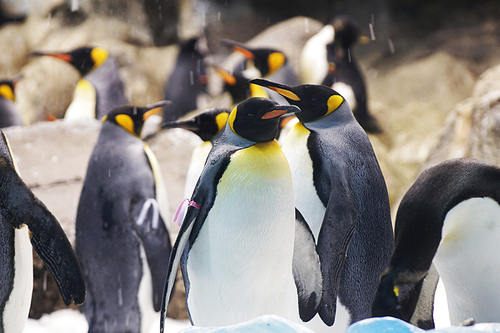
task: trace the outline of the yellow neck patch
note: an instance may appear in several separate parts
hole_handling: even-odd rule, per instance
[[[328,110],[325,115],[317,119],[320,119],[330,114],[334,111],[341,105],[344,100],[342,96],[338,95],[332,95],[328,100],[327,102]]]
[[[6,99],[13,101],[15,101],[15,97],[14,93],[12,89],[9,85],[5,84],[1,84],[3,85],[0,85],[0,96],[4,97]]]
[[[137,135],[134,130],[134,124],[132,118],[129,116],[124,114],[120,114],[116,116],[115,115],[115,119],[118,124],[123,128],[135,136],[137,136]]]
[[[225,126],[228,120],[229,116],[229,114],[225,112],[218,114],[215,119],[218,128],[218,132],[222,130]],[[234,122],[234,119],[233,120]]]
[[[281,68],[284,64],[286,59],[284,54],[280,52],[274,52],[269,55],[268,59],[269,71],[268,75],[269,75],[275,72]]]
[[[103,48],[96,47],[91,50],[91,58],[94,62],[94,66],[93,69],[95,69],[99,67],[108,59],[109,55],[108,51],[107,50]]]

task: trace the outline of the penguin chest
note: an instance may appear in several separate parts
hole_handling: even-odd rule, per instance
[[[291,177],[287,160],[275,141],[256,145],[235,153],[217,186],[217,194],[213,205],[189,253],[186,265],[190,284],[187,301],[191,319],[195,325],[207,326],[232,324],[250,319],[260,315],[274,313],[290,319],[297,315],[297,295],[292,273],[292,263],[294,236],[294,209]]]
[[[28,227],[24,226],[19,229],[14,229],[14,267],[15,271],[13,284],[13,288],[4,309],[2,314],[4,332],[22,332],[24,328],[29,311],[33,286],[33,267],[32,250],[29,238],[29,232]]]
[[[445,217],[442,232],[442,239],[433,261],[442,279],[446,292],[451,324],[456,326],[472,316],[478,322],[498,322],[500,318],[500,288],[497,283],[500,275],[500,263],[497,258],[500,238],[500,205],[494,199],[486,198],[471,198],[460,203],[450,210]]]
[[[307,144],[310,133],[310,131],[299,122],[292,129],[283,142],[283,150],[289,162],[293,181],[295,205],[297,209],[301,212],[312,231],[316,241],[317,241],[326,209],[319,197],[313,181],[313,165]]]
[[[96,115],[95,111],[96,109],[97,96],[96,91],[93,85],[88,81],[84,79],[80,79],[75,87],[74,96],[72,101],[65,113],[64,119],[69,121],[85,119],[95,119]]]

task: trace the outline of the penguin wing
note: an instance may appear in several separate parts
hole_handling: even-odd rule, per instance
[[[306,322],[312,319],[316,314],[321,301],[322,289],[322,281],[321,268],[319,256],[316,250],[316,244],[312,233],[308,225],[300,212],[296,208],[295,238],[293,260],[293,275],[297,289],[299,304],[299,314],[302,321]]]
[[[137,216],[133,224],[133,228],[138,236],[141,242],[145,252],[149,268],[151,272],[153,287],[153,303],[155,311],[159,311],[161,304],[161,296],[163,289],[167,268],[165,263],[171,252],[172,247],[170,241],[167,229],[161,215],[157,201],[153,197],[134,204],[131,208],[133,212],[133,216]]]
[[[62,228],[56,219],[36,197],[21,179],[8,159],[1,157],[0,162],[2,188],[0,199],[3,208],[1,213],[6,220],[11,222],[14,228],[20,228],[24,223],[28,226],[31,236],[31,242],[35,250],[51,272],[58,286],[63,299],[67,306],[71,303],[80,304],[84,302],[86,294],[86,288],[81,268],[74,251]]]
[[[323,292],[320,307],[318,312],[325,323],[330,326],[334,324],[336,309],[336,302],[340,277],[344,267],[348,247],[356,228],[357,214],[354,196],[344,169],[340,165],[333,164],[330,169],[331,190],[320,232],[318,236],[317,249],[321,262],[321,268],[323,279]]]

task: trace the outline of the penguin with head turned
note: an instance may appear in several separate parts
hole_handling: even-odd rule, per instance
[[[198,136],[203,142],[194,149],[191,158],[186,177],[184,194],[185,198],[190,198],[199,177],[202,171],[208,155],[213,145],[213,141],[217,138],[220,133],[225,126],[230,112],[230,110],[221,108],[216,108],[212,109],[209,109],[192,118],[185,120],[179,120],[162,124],[162,129],[181,128],[190,131]]]
[[[434,322],[432,305],[427,313],[427,318],[420,316],[423,322],[416,322],[411,318],[418,314],[417,302],[424,292],[428,292],[423,285],[430,269],[434,265],[445,288],[451,325],[458,325],[471,317],[477,322],[500,322],[500,289],[497,282],[500,277],[500,263],[497,259],[500,239],[500,168],[487,162],[473,159],[462,158],[445,161],[422,172],[403,198],[397,211],[395,229],[395,249],[388,269],[381,278],[372,310],[373,316],[391,316],[420,325]],[[430,290],[433,297],[435,285]]]
[[[327,51],[328,71],[327,75],[323,79],[322,84],[326,85],[337,91],[346,98],[357,120],[367,133],[381,133],[382,130],[376,119],[369,111],[368,107],[366,85],[361,71],[359,65],[353,52],[353,47],[358,41],[365,42],[369,41],[368,37],[360,35],[360,29],[358,24],[349,16],[338,16],[333,19],[332,24],[335,30],[335,37],[334,41],[326,46]]]
[[[20,75],[12,80],[0,80],[0,128],[4,128],[12,126],[23,126],[20,114],[20,111],[17,107],[15,103],[15,88],[19,79],[22,77]]]
[[[0,241],[0,332],[13,333],[22,332],[27,321],[31,300],[33,285],[33,269],[32,246],[52,274],[59,288],[62,298],[66,305],[73,303],[78,305],[84,303],[86,292],[85,281],[79,264],[73,249],[63,230],[56,219],[34,195],[18,175],[8,141],[4,133],[0,130]]]
[[[76,68],[82,77],[78,82],[75,88],[73,99],[64,116],[65,120],[94,119],[101,119],[112,110],[119,106],[128,104],[128,100],[125,96],[124,85],[119,73],[119,68],[117,62],[109,53],[106,49],[99,47],[81,47],[69,52],[32,52],[32,56],[50,56],[64,61]]]
[[[303,215],[310,227],[317,243],[317,250],[321,260],[323,276],[323,296],[319,314],[324,322],[330,326],[335,322],[337,308],[342,307],[342,313],[349,312],[346,321],[338,322],[336,326],[344,330],[348,324],[369,317],[379,277],[387,265],[393,248],[393,236],[388,195],[385,181],[368,136],[355,119],[345,99],[335,91],[323,85],[301,85],[292,87],[262,79],[254,79],[249,82],[266,87],[284,96],[290,104],[298,106],[302,111],[296,115],[299,121],[282,141],[283,150],[289,161],[293,177],[296,207]]]
[[[171,101],[172,105],[165,109],[163,113],[163,122],[175,121],[189,112],[198,109],[201,103],[201,99],[207,95],[207,91],[208,77],[206,73],[204,61],[205,53],[202,49],[203,38],[191,38],[181,43],[179,52],[173,72],[171,73],[165,86],[164,93],[165,99]]]
[[[297,213],[296,219],[291,175],[288,163],[278,144],[274,139],[278,130],[279,118],[282,114],[300,111],[296,106],[282,105],[265,98],[250,98],[236,106],[230,114],[225,128],[214,144],[184,214],[175,216],[182,224],[169,261],[161,315],[162,332],[166,310],[166,304],[172,292],[177,267],[180,261],[186,290],[186,302],[189,318],[194,326],[223,326],[241,322],[266,314],[276,314],[291,320],[309,320],[316,313],[321,293],[321,273],[313,239],[307,226]],[[295,242],[300,242],[300,246],[295,246]]]
[[[157,317],[161,302],[161,294],[166,271],[166,259],[170,255],[171,245],[168,232],[164,220],[168,213],[168,202],[158,162],[151,150],[139,136],[144,123],[148,117],[159,112],[167,105],[165,101],[144,107],[124,106],[116,108],[103,118],[103,123],[97,142],[90,159],[78,206],[76,221],[76,252],[81,263],[88,287],[88,298],[82,309],[89,323],[89,332],[147,332],[152,321]]]

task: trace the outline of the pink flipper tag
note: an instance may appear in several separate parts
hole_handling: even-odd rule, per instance
[[[182,225],[187,209],[190,205],[198,209],[200,209],[200,207],[197,203],[186,198],[180,204],[175,213],[173,218],[172,223],[176,223],[179,227]]]

